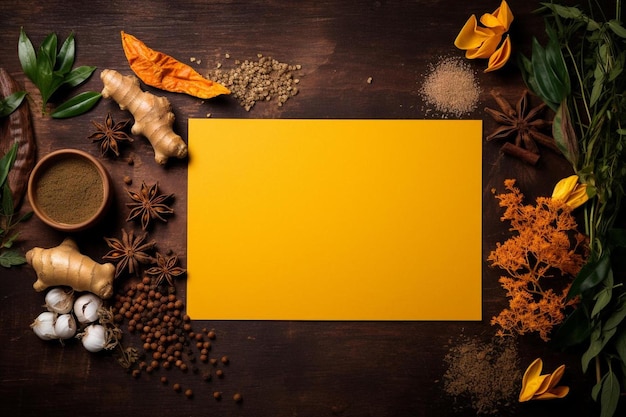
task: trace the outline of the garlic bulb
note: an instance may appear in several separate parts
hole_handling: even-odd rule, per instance
[[[72,314],[63,314],[58,316],[54,325],[55,334],[61,339],[68,339],[73,337],[76,333],[77,329],[76,320]]]
[[[74,304],[74,313],[76,317],[81,324],[91,323],[97,321],[99,317],[98,312],[103,303],[102,299],[91,293],[87,293],[77,298]]]
[[[54,287],[46,294],[45,299],[45,305],[48,310],[52,312],[60,314],[64,314],[68,313],[72,310],[74,299],[73,290],[68,288],[58,287]]]
[[[55,320],[57,315],[55,313],[48,311],[41,313],[34,321],[30,326],[38,337],[43,340],[47,340],[58,339],[55,330]]]
[[[79,335],[82,343],[86,350],[93,352],[97,352],[103,350],[109,343],[107,332],[104,326],[97,324],[91,324],[84,329],[84,332]]]

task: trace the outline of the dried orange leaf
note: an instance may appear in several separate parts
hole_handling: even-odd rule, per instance
[[[122,45],[127,59],[131,68],[138,77],[146,84],[166,91],[184,93],[198,98],[207,99],[223,94],[231,93],[226,87],[203,77],[191,67],[170,56],[147,47],[144,43],[135,37],[122,31]]]

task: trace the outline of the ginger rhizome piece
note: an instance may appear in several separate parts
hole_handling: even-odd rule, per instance
[[[146,84],[166,91],[184,93],[198,98],[207,99],[224,94],[230,94],[229,89],[219,83],[206,79],[191,67],[162,52],[156,51],[148,47],[141,41],[135,37],[122,31],[121,33],[123,50],[131,68],[138,77]]]
[[[75,241],[67,237],[61,244],[52,248],[45,248],[35,247],[28,251],[25,256],[27,261],[34,269],[37,275],[37,280],[32,287],[39,292],[49,287],[60,286],[68,286],[77,291],[88,291],[104,299],[110,298],[113,294],[113,283],[115,271],[115,266],[110,263],[100,264],[85,255],[81,254]]]
[[[510,222],[513,235],[502,243],[498,243],[487,259],[491,265],[503,269],[508,274],[500,277],[499,281],[504,289],[510,305],[491,320],[491,324],[501,327],[496,333],[500,336],[537,332],[543,341],[547,341],[554,326],[559,324],[564,320],[566,307],[574,305],[576,300],[567,300],[567,293],[573,279],[581,269],[588,254],[587,238],[577,230],[577,223],[571,212],[572,210],[564,201],[547,197],[538,197],[535,204],[524,205],[524,196],[515,185],[515,180],[509,179],[504,182],[507,192],[496,196],[500,206],[506,208],[500,220]]]
[[[171,105],[168,99],[164,97],[158,97],[148,92],[142,91],[139,85],[139,80],[133,76],[125,76],[114,70],[106,69],[101,72],[101,79],[104,85],[102,92],[103,98],[111,98],[116,101],[121,109],[130,111],[134,118],[134,123],[131,129],[133,134],[146,136],[154,148],[156,162],[162,165],[166,164],[169,157],[175,157],[181,159],[186,157],[188,151],[187,146],[180,136],[174,132],[172,128],[175,118],[171,110]]]

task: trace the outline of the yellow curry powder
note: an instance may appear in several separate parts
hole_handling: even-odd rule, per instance
[[[79,157],[70,156],[48,167],[42,174],[35,186],[37,204],[44,213],[55,221],[68,224],[77,224],[88,220],[98,209],[102,202],[104,194],[102,179],[97,169],[87,161]]]

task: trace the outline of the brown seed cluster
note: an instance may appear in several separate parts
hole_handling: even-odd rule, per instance
[[[155,286],[149,276],[144,278],[139,282],[126,285],[122,293],[116,294],[114,306],[115,319],[119,326],[125,325],[126,331],[141,343],[140,358],[130,372],[136,379],[143,373],[151,374],[161,369],[177,369],[185,373],[199,374],[205,382],[211,381],[213,375],[223,379],[224,371],[221,366],[229,364],[229,357],[214,358],[210,357],[212,345],[216,338],[215,330],[205,328],[195,332],[190,317],[185,314],[184,304],[176,295],[173,287]],[[191,388],[183,386],[177,382],[171,385],[174,391],[183,393],[188,398],[192,398],[194,394]],[[169,379],[165,376],[161,376],[160,380],[163,385],[169,384]]]
[[[256,61],[248,60],[243,61],[236,60],[234,69],[222,69],[221,63],[207,74],[208,78],[220,83],[230,89],[232,96],[239,100],[240,105],[249,112],[257,102],[274,100],[280,107],[290,98],[299,93],[298,86],[300,80],[293,74],[302,69],[301,65],[292,65],[280,62],[276,59],[258,54]],[[225,58],[231,58],[226,53]]]

